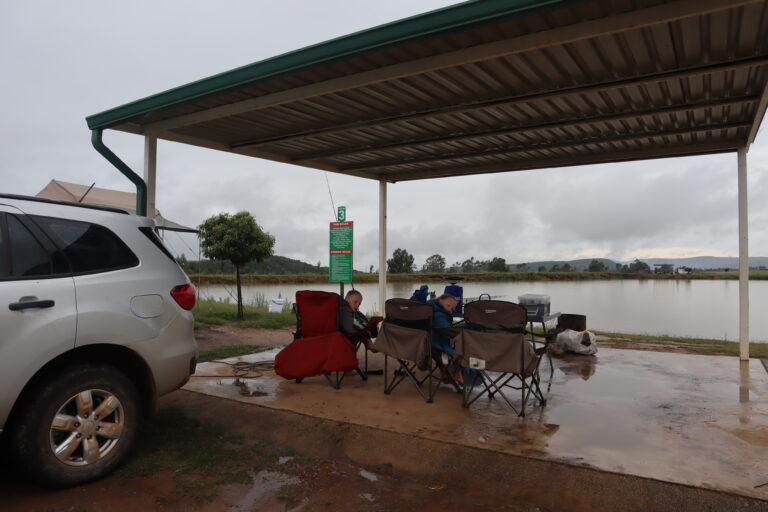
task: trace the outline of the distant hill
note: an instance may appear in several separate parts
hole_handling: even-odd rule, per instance
[[[732,257],[718,257],[702,256],[687,258],[638,258],[652,267],[656,264],[671,264],[677,267],[685,266],[700,270],[721,269],[738,269],[738,258]],[[525,263],[527,267],[526,271],[537,271],[543,265],[549,272],[555,264],[562,268],[566,263],[576,270],[586,270],[591,262],[591,259],[534,261]],[[749,257],[749,266],[753,268],[763,266],[768,268],[768,257]],[[605,264],[609,270],[615,270],[617,264],[631,264],[634,260],[618,262],[614,260],[602,258],[594,258]],[[510,271],[518,270],[518,264],[507,265]]]
[[[640,259],[652,266],[655,264],[669,263],[677,267],[684,266],[701,269],[722,269],[727,268],[734,269],[738,269],[739,265],[739,260],[735,257],[718,257],[700,256],[702,257],[682,258],[656,258]],[[768,266],[768,257],[749,257],[749,267]]]
[[[528,269],[519,269],[517,264],[512,264],[508,265],[509,271],[516,271],[520,270],[525,271],[537,271],[543,266],[549,272],[555,264],[562,268],[564,264],[568,264],[573,270],[582,271],[586,271],[593,259],[596,259],[606,265],[609,270],[615,270],[617,262],[610,259],[601,258],[591,258],[589,259],[567,260],[555,260],[537,261],[525,263]]]
[[[259,263],[253,262],[248,263],[241,271],[242,273],[288,275],[286,274],[328,274],[328,266],[322,266],[314,265],[290,258],[275,255],[267,258],[263,261]],[[191,261],[187,263],[188,269],[191,273],[197,273],[198,271],[205,274],[223,273],[230,274],[235,272],[235,267],[229,261],[218,261],[205,260],[201,261]]]

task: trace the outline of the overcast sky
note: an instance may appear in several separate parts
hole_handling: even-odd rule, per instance
[[[52,179],[135,192],[134,186],[91,147],[85,117],[167,89],[292,50],[453,3],[435,0],[354,0],[146,1],[116,2],[69,0],[0,2],[0,191],[34,195]],[[504,257],[508,263],[538,260],[604,257],[620,260],[647,257],[732,256],[738,255],[736,154],[721,155],[407,182],[389,186],[389,254],[399,246],[414,254],[418,265],[434,252],[444,255],[449,263],[470,258]],[[276,254],[327,265],[328,222],[334,219],[324,172],[162,141],[158,145],[158,209],[169,219],[195,227],[211,214],[249,210],[263,228],[276,236]],[[355,268],[364,269],[377,264],[378,182],[327,173],[335,205],[347,205],[348,219],[355,221]],[[763,127],[749,153],[750,255],[768,257],[768,128]],[[104,141],[135,170],[142,173],[143,137],[106,131]],[[176,253],[198,249],[194,237],[171,234],[166,238]]]

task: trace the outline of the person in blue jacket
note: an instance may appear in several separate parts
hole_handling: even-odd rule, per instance
[[[453,322],[453,313],[458,303],[456,297],[448,294],[444,294],[436,299],[427,302],[433,307],[433,327],[439,328],[444,327],[451,327]],[[454,352],[450,336],[433,330],[431,342],[433,352],[433,356],[439,364],[443,353],[452,356]],[[463,381],[460,368],[454,365],[453,372],[454,379],[461,384]],[[441,372],[446,371],[441,364]],[[443,380],[446,381],[445,374]]]

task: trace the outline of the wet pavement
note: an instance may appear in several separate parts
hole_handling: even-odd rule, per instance
[[[461,396],[443,385],[432,404],[425,403],[412,383],[406,380],[390,395],[383,395],[383,376],[372,376],[365,382],[353,374],[344,379],[341,390],[333,390],[322,376],[305,379],[302,384],[284,380],[268,370],[258,369],[255,378],[234,379],[231,366],[215,363],[200,363],[196,376],[183,388],[190,391],[333,421],[365,426],[418,438],[453,443],[491,451],[716,490],[768,501],[768,373],[759,360],[740,362],[737,358],[601,348],[597,356],[571,356],[554,359],[555,369],[545,407],[529,405],[527,417],[519,418],[503,400],[481,397],[468,409],[461,408]],[[229,360],[255,362],[273,359],[277,350]],[[543,388],[549,385],[549,369],[547,361],[542,363]],[[382,368],[382,355],[371,356],[370,368]],[[520,396],[511,392],[510,399],[517,404]]]

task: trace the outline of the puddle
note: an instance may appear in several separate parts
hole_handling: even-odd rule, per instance
[[[247,379],[243,380],[236,378],[233,383],[234,385],[238,387],[241,396],[255,397],[259,397],[270,396],[267,392],[263,390],[263,385],[259,384]]]
[[[287,485],[295,485],[300,483],[300,479],[297,477],[281,473],[269,471],[261,471],[254,476],[252,487],[240,501],[229,508],[230,511],[256,510],[260,509],[260,505],[283,487]]]

